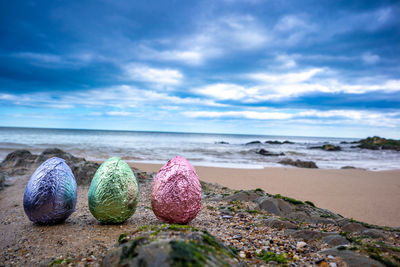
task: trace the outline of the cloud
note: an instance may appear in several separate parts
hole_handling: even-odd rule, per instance
[[[111,116],[131,116],[135,113],[124,111],[111,111],[109,112],[104,113]]]
[[[247,96],[251,93],[251,89],[238,85],[234,84],[216,83],[218,84],[213,84],[209,85],[199,88],[194,89],[194,92],[204,95],[212,97],[218,99],[224,100],[228,99],[237,100],[241,99]]]
[[[205,59],[205,55],[200,50],[196,50],[196,48],[192,48],[192,50],[184,49],[185,48],[180,49],[162,50],[161,51],[148,47],[144,45],[139,46],[137,55],[140,59],[144,60],[163,61],[177,62],[186,64],[191,65],[199,65],[203,63]]]
[[[379,55],[376,55],[369,52],[362,54],[362,60],[367,64],[376,64],[380,59]]]
[[[157,61],[178,62],[190,65],[201,65],[210,59],[222,57],[227,54],[233,53],[237,51],[249,51],[261,49],[271,40],[270,36],[262,24],[258,19],[250,15],[231,15],[221,16],[215,19],[209,20],[201,20],[197,21],[197,29],[191,33],[177,36],[173,39],[167,40],[165,47],[161,46],[159,40],[147,41],[138,45],[136,54],[138,58]]]
[[[290,114],[275,112],[266,112],[244,111],[227,111],[223,112],[213,111],[192,111],[190,112],[183,112],[184,115],[188,117],[195,118],[218,118],[229,117],[250,119],[265,120],[275,120],[288,119],[292,117]]]
[[[276,61],[281,65],[278,67],[287,68],[293,68],[297,66],[297,64],[293,56],[290,56],[286,54],[280,54],[275,57],[275,61]]]
[[[338,124],[343,123],[350,124],[356,122],[363,125],[378,125],[392,128],[400,126],[399,112],[383,113],[385,112],[375,112],[355,110],[331,110],[327,111],[315,110],[287,110],[283,109],[281,110],[277,110],[265,112],[266,111],[252,111],[248,110],[238,111],[194,111],[182,112],[183,115],[192,118],[231,118],[240,119],[263,120],[286,120],[287,124],[289,122],[297,123],[295,122],[315,123],[320,124],[329,123],[329,124],[333,123]],[[322,120],[315,120],[317,119],[324,119]]]
[[[147,82],[156,84],[175,85],[179,84],[183,78],[183,74],[178,70],[166,68],[164,69],[153,68],[142,64],[131,63],[123,67],[129,79],[136,81]]]
[[[322,72],[324,70],[320,68],[314,68],[309,70],[298,72],[294,72],[282,74],[278,74],[258,73],[254,73],[248,74],[248,77],[252,79],[260,81],[266,83],[279,83],[290,84],[301,83],[309,80],[318,73]]]

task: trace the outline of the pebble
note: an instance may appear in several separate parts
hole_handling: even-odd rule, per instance
[[[298,241],[300,242],[297,242],[296,246],[296,250],[303,251],[307,245],[307,243],[303,241]]]

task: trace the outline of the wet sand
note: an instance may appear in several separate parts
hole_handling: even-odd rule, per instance
[[[251,189],[260,188],[271,194],[279,194],[304,201],[309,200],[319,207],[327,209],[340,214],[345,217],[352,218],[365,222],[385,226],[400,227],[400,170],[390,171],[368,171],[359,169],[331,170],[291,168],[238,169],[195,166],[200,179],[207,182],[214,182],[233,189]],[[145,171],[158,171],[161,165],[155,164],[131,163],[130,165]]]

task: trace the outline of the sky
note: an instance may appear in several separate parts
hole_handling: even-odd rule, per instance
[[[87,1],[0,1],[0,126],[165,131],[311,136],[362,137],[377,135],[400,139],[400,1],[337,1],[307,0],[303,1],[241,0],[179,1],[123,1],[109,0]]]

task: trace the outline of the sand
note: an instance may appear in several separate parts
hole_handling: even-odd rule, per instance
[[[319,207],[327,209],[340,214],[345,217],[369,223],[383,226],[400,227],[400,170],[388,171],[369,171],[358,169],[323,170],[319,169],[285,168],[241,169],[196,166],[200,179],[207,182],[214,182],[233,189],[251,189],[260,188],[271,194],[279,194],[304,201],[309,200]],[[161,165],[155,164],[132,163],[131,165],[145,171],[158,171]]]

